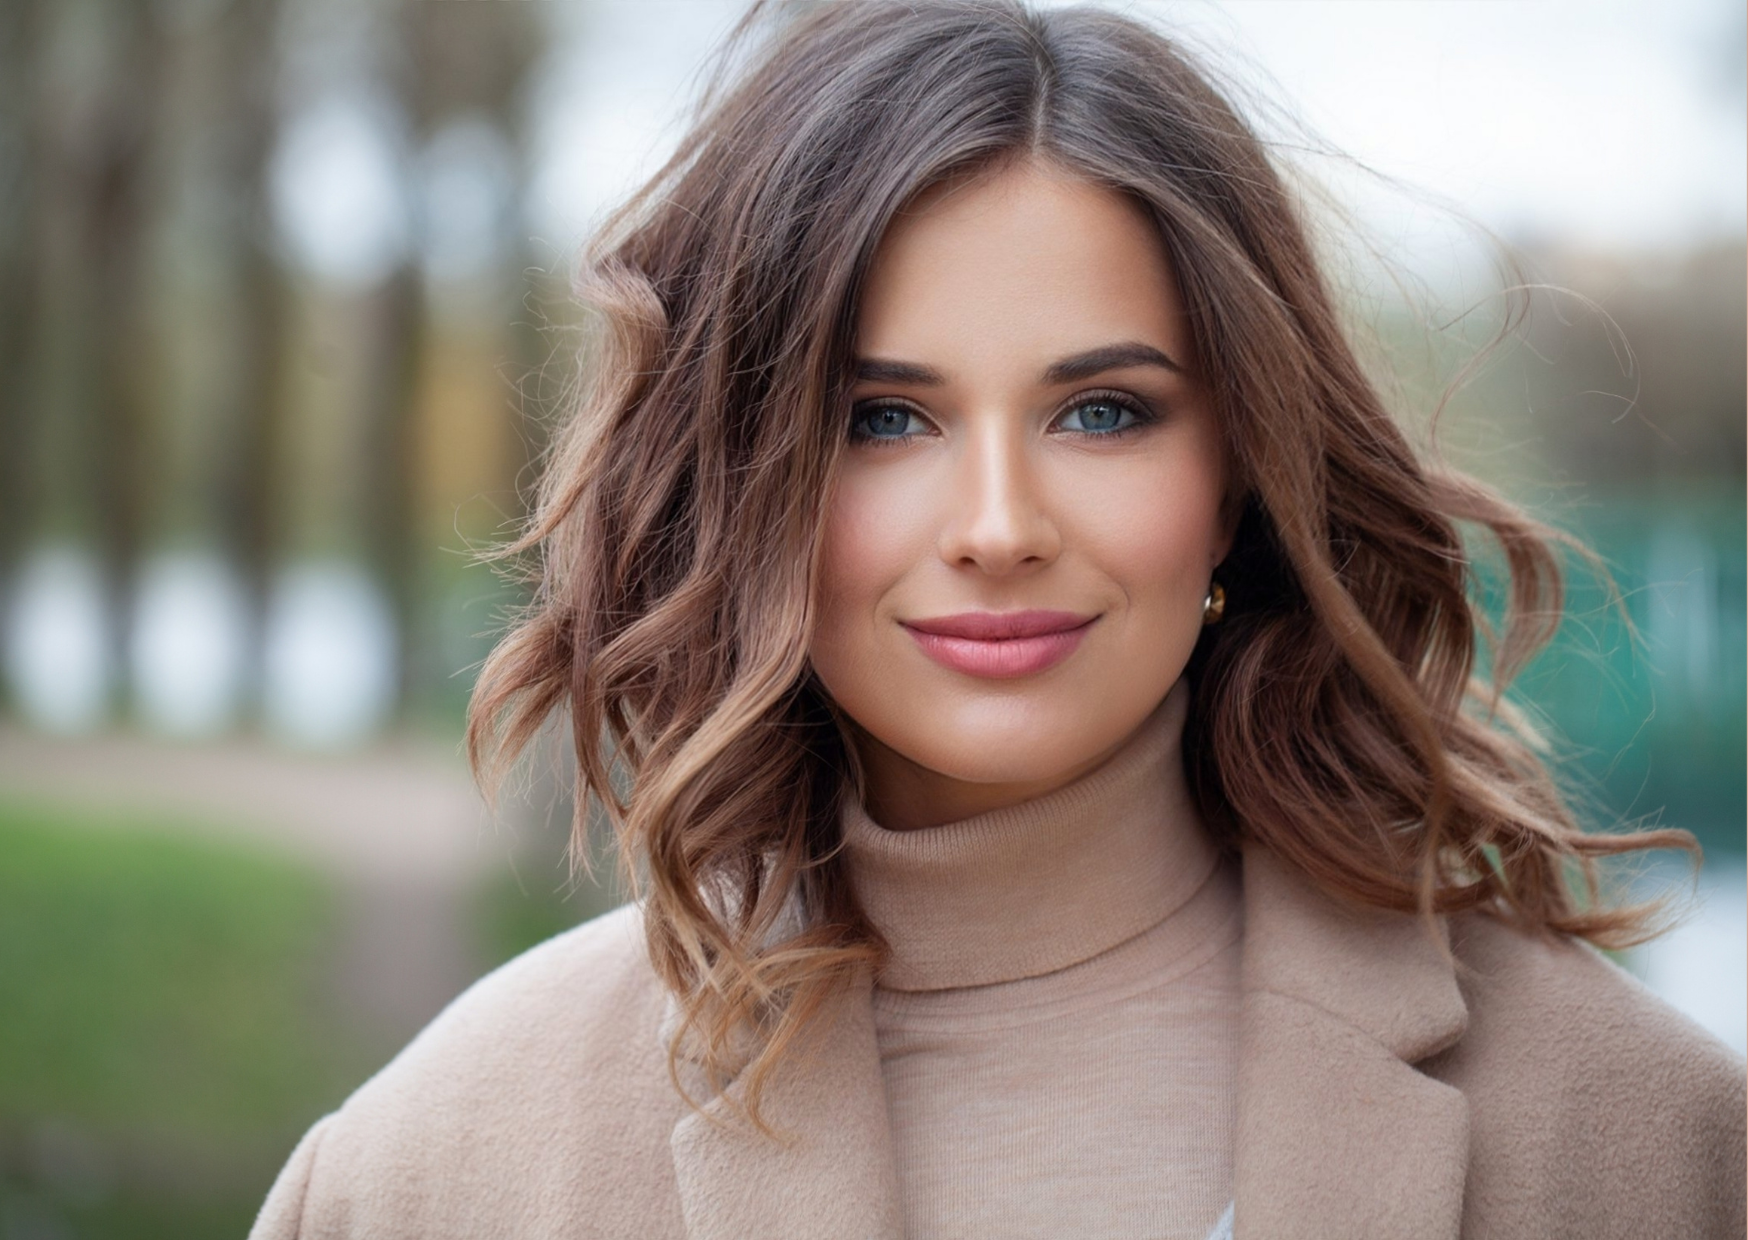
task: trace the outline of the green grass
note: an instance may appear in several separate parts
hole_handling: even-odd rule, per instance
[[[334,919],[334,896],[324,878],[284,858],[188,837],[174,822],[127,823],[42,805],[5,802],[0,809],[0,1233],[38,1230],[32,1220],[48,1219],[54,1234],[118,1236],[240,1235],[297,1132],[346,1094],[359,1072],[322,993]]]

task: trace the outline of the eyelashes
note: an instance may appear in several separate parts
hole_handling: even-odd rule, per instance
[[[850,436],[854,441],[885,443],[900,442],[917,436],[906,433],[913,425],[924,421],[919,412],[908,405],[887,400],[862,402],[851,409]]]
[[[1116,419],[1111,425],[1087,426],[1085,417],[1080,418],[1083,424],[1077,428],[1066,428],[1069,432],[1095,438],[1107,438],[1143,428],[1158,419],[1149,406],[1126,393],[1112,390],[1096,390],[1077,396],[1051,423],[1052,427],[1089,409],[1099,409],[1101,418],[1115,411]]]
[[[1159,421],[1159,415],[1147,403],[1124,391],[1099,389],[1076,394],[1049,420],[1052,429],[1089,411],[1097,411],[1090,420],[1079,416],[1080,426],[1061,427],[1054,432],[1085,440],[1112,440],[1143,429]],[[922,437],[930,421],[921,408],[901,398],[883,397],[860,401],[851,408],[847,433],[854,443],[893,447]]]

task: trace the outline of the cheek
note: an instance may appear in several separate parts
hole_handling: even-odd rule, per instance
[[[1122,592],[1137,624],[1152,627],[1191,615],[1199,619],[1209,576],[1220,551],[1222,482],[1218,463],[1210,463],[1203,452],[1150,463],[1150,467],[1105,472],[1095,487],[1089,478],[1075,488],[1082,494],[1101,497],[1096,509],[1078,504],[1074,542]]]
[[[919,489],[907,474],[916,472],[897,469],[857,468],[852,464],[839,479],[823,533],[815,638],[810,652],[817,671],[831,690],[833,681],[855,667],[868,667],[877,659],[873,646],[881,622],[892,623],[892,617],[882,615],[881,605],[895,584],[925,556],[931,536]]]

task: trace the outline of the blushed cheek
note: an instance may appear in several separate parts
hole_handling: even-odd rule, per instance
[[[876,614],[885,595],[914,564],[918,555],[916,513],[890,479],[857,476],[853,470],[839,482],[824,533],[819,588],[819,613],[813,650],[816,667],[824,677],[837,667],[873,664],[879,653],[871,648],[877,637]]]
[[[1217,473],[1197,469],[1178,471],[1145,483],[1130,479],[1120,488],[1106,487],[1105,520],[1086,530],[1084,537],[1108,575],[1116,581],[1150,626],[1173,627],[1183,613],[1200,613],[1207,577],[1218,542],[1220,493]]]

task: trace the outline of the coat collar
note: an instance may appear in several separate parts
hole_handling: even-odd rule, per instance
[[[805,1240],[903,1237],[903,1220],[873,1018],[871,979],[865,974],[831,998],[795,1059],[783,1063],[765,1090],[761,1109],[768,1125],[785,1136],[780,1141],[755,1132],[729,1105],[745,1098],[739,1077],[699,1111],[688,1111],[674,1127],[670,1143],[688,1236],[696,1240],[743,1240],[747,1237]]]
[[[1290,867],[1253,846],[1243,856],[1245,913],[1235,1174],[1236,1236],[1291,1240],[1315,1237],[1457,1237],[1467,1162],[1468,1110],[1461,1092],[1417,1071],[1412,1064],[1457,1042],[1468,1019],[1450,962],[1413,915],[1348,912],[1318,893]],[[775,1075],[765,1093],[765,1114],[790,1140],[764,1138],[731,1114],[742,1084],[738,1079],[699,1112],[688,1111],[672,1131],[671,1148],[689,1237],[901,1237],[903,1224],[872,1013],[872,981],[865,975],[833,997],[807,1046]]]
[[[1435,1240],[1458,1236],[1468,1157],[1468,1109],[1462,1093],[1411,1066],[1457,1042],[1469,1020],[1451,961],[1415,915],[1348,911],[1315,890],[1298,872],[1259,847],[1244,851],[1245,940],[1243,949],[1235,1168],[1236,1236],[1290,1240],[1337,1235],[1355,1240],[1409,1235]],[[1449,944],[1442,919],[1437,933]]]

